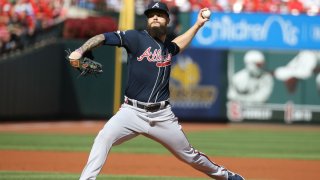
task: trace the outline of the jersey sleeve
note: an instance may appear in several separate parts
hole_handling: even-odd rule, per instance
[[[121,38],[120,37],[117,33],[118,32],[108,32],[103,34],[105,37],[104,45],[119,46],[119,47],[122,46]]]
[[[170,54],[171,52],[172,56],[176,55],[180,52],[180,48],[179,47],[176,43],[172,42],[167,42],[166,45],[169,52]]]
[[[105,39],[104,45],[108,45],[121,47],[125,47],[124,48],[128,50],[126,51],[133,52],[135,48],[133,47],[138,47],[139,40],[137,31],[135,30],[130,30],[126,31],[119,31],[104,33]]]

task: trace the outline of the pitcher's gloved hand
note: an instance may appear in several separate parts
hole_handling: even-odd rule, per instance
[[[66,59],[69,61],[71,66],[79,70],[80,71],[80,75],[78,76],[95,75],[99,74],[103,72],[101,64],[93,60],[94,58],[91,51],[87,51],[87,52],[83,54],[78,50],[76,50],[72,52],[70,50],[66,50],[67,54]]]

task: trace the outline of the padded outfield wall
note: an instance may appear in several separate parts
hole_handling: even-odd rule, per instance
[[[68,62],[65,58],[66,54],[65,49],[74,49],[80,45],[84,41],[73,41],[69,41],[52,43],[41,48],[38,48],[31,51],[21,53],[9,58],[1,59],[0,64],[0,80],[1,84],[0,93],[0,119],[4,121],[14,119],[73,119],[96,118],[104,118],[112,115],[113,96],[114,56],[114,48],[101,48],[93,52],[95,57],[103,64],[104,73],[96,77],[78,77],[79,74],[77,70],[71,68]],[[109,54],[105,57],[103,54]]]

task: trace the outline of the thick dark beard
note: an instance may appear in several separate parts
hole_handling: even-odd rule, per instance
[[[162,36],[167,34],[167,28],[165,26],[157,27],[152,27],[148,26],[147,29],[148,33],[153,37],[155,38],[159,38],[162,37]]]

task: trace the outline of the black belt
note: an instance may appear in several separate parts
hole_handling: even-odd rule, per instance
[[[150,112],[154,112],[165,108],[166,106],[170,104],[170,102],[169,101],[165,101],[165,103],[163,107],[161,107],[161,103],[160,102],[158,103],[154,103],[146,105],[138,102],[136,103],[136,107],[141,108],[139,109],[143,109]],[[134,106],[134,104],[132,100],[128,99],[124,102],[132,106]]]

